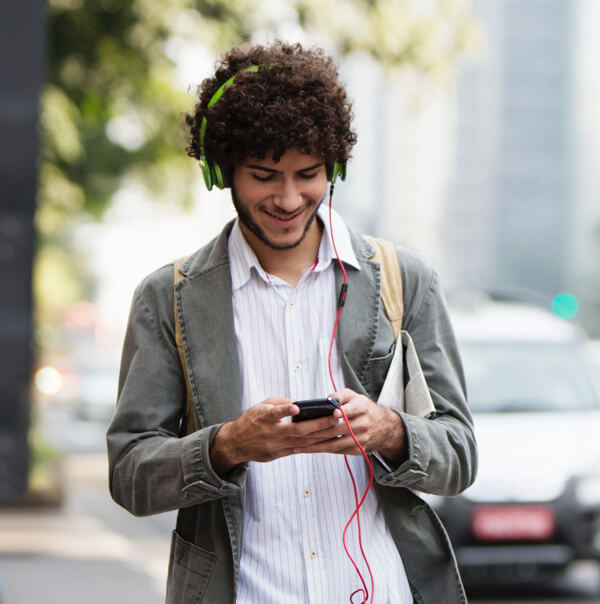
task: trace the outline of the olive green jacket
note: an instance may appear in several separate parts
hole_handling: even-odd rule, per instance
[[[107,434],[110,471],[110,490],[115,501],[137,516],[179,509],[176,531],[173,535],[167,589],[167,604],[234,603],[243,536],[246,465],[237,466],[223,479],[212,469],[208,450],[220,426],[241,414],[240,372],[233,323],[231,280],[227,242],[232,223],[214,240],[192,255],[180,268],[185,277],[173,287],[173,265],[167,265],[144,279],[135,292],[124,345],[117,408]],[[390,473],[374,460],[375,490],[402,558],[416,603],[440,604],[466,602],[452,547],[436,514],[414,491],[448,495],[458,494],[473,482],[476,470],[476,448],[472,420],[465,398],[464,378],[457,348],[436,273],[420,257],[405,249],[397,248],[404,288],[404,327],[413,338],[436,409],[435,419],[424,419],[399,412],[406,427],[409,459]],[[341,316],[337,340],[341,353],[346,386],[376,400],[393,355],[394,338],[380,302],[380,265],[369,260],[374,251],[363,238],[351,232],[352,243],[362,270],[347,266],[349,288],[346,303]],[[182,418],[185,407],[185,383],[175,343],[174,294],[178,308],[181,332],[194,405],[196,432],[182,437]],[[337,267],[338,289],[341,276]]]

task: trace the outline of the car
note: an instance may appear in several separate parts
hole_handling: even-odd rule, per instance
[[[476,296],[450,306],[465,371],[468,400],[473,413],[479,450],[479,469],[475,483],[458,497],[426,496],[447,528],[466,585],[477,585],[536,580],[563,571],[571,562],[581,559],[600,560],[600,399],[585,359],[585,338],[574,324],[544,309],[515,301],[498,301],[485,296]]]
[[[586,346],[587,359],[591,365],[594,377],[596,381],[597,386],[600,390],[600,339],[592,339],[594,340],[589,340]]]

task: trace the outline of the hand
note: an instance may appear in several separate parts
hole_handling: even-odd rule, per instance
[[[347,388],[339,392],[329,395],[337,398],[341,404],[355,436],[367,454],[378,450],[392,465],[399,466],[407,457],[407,450],[405,430],[402,420],[398,414],[389,408],[378,405],[367,397]],[[344,422],[341,422],[319,433],[320,442],[307,444],[303,444],[303,439],[299,439],[298,446],[294,452],[301,453],[323,452],[356,455],[361,454],[360,450],[352,438]],[[341,412],[336,411],[334,415],[341,417]]]
[[[218,474],[224,475],[236,465],[249,461],[267,462],[291,454],[300,446],[311,445],[323,441],[322,433],[337,424],[341,413],[336,409],[336,415],[295,423],[281,421],[285,418],[298,414],[300,410],[293,403],[293,399],[271,397],[243,412],[236,420],[224,424],[217,433],[210,450],[211,463]]]

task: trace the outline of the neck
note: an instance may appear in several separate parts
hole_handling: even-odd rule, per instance
[[[315,218],[304,238],[296,247],[285,249],[276,249],[269,246],[259,239],[240,222],[240,227],[244,236],[256,255],[258,260],[265,271],[282,279],[294,287],[307,270],[311,268],[315,263],[320,245],[323,226],[319,219]]]

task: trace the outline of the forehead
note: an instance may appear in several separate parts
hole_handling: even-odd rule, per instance
[[[305,153],[296,148],[291,148],[286,151],[276,160],[272,151],[267,153],[265,158],[249,157],[242,161],[240,165],[252,165],[270,168],[280,170],[289,169],[300,170],[323,163],[325,158],[319,155]]]

